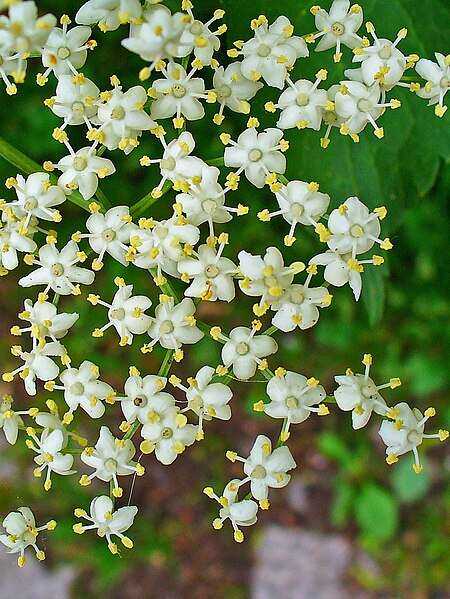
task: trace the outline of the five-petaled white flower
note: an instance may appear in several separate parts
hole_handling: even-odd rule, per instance
[[[71,469],[73,464],[73,455],[69,453],[62,453],[66,446],[67,438],[60,429],[51,430],[45,428],[39,439],[33,428],[28,426],[27,433],[31,438],[26,441],[27,447],[36,453],[34,460],[38,466],[34,471],[34,476],[41,477],[43,471],[47,469],[46,477],[44,483],[44,488],[47,492],[52,486],[51,473],[54,472],[57,474],[67,476],[75,473],[76,471]]]
[[[342,56],[341,49],[341,44],[352,49],[359,45],[362,41],[360,36],[356,33],[363,23],[363,12],[361,7],[357,4],[350,6],[350,0],[334,0],[330,8],[329,12],[318,6],[312,6],[311,11],[315,17],[315,24],[319,32],[313,35],[314,39],[321,38],[318,45],[316,47],[316,51],[323,51],[336,46],[336,51],[334,57],[335,62],[339,62]]]
[[[247,380],[253,378],[258,366],[264,366],[265,362],[263,359],[272,354],[276,353],[278,346],[277,342],[271,337],[267,335],[255,335],[257,328],[235,327],[229,334],[229,338],[224,337],[225,343],[222,349],[222,359],[226,367],[232,367],[234,375],[241,380]]]
[[[416,64],[415,68],[418,74],[428,82],[417,91],[417,95],[428,100],[428,105],[435,105],[435,112],[437,116],[442,117],[448,108],[443,103],[444,98],[450,87],[450,55],[445,56],[436,52],[435,54],[436,62],[426,59],[420,59]]]
[[[75,18],[77,23],[85,25],[92,25],[97,23],[100,30],[104,32],[116,30],[121,24],[138,21],[142,14],[142,7],[139,0],[88,0],[79,8]]]
[[[72,149],[69,154],[60,159],[58,163],[52,166],[64,173],[58,178],[58,183],[64,190],[67,195],[71,194],[73,190],[78,189],[80,193],[85,200],[92,198],[97,190],[98,184],[98,178],[103,178],[114,173],[115,168],[112,162],[108,159],[96,156],[95,145],[84,147],[75,152]]]

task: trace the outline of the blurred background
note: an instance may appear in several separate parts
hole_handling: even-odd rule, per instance
[[[264,599],[387,598],[435,599],[449,596],[448,454],[445,445],[424,442],[420,449],[425,471],[415,476],[409,454],[388,468],[376,420],[361,431],[352,431],[350,414],[332,408],[328,418],[312,418],[292,428],[289,445],[298,464],[289,487],[271,494],[271,510],[260,513],[258,525],[246,531],[246,542],[238,546],[226,526],[221,532],[211,529],[217,506],[201,493],[207,484],[219,492],[229,479],[240,474],[239,464],[230,464],[223,455],[230,448],[245,456],[258,433],[275,439],[280,423],[252,410],[264,392],[263,381],[234,385],[233,419],[206,424],[206,440],[191,447],[170,467],[162,466],[152,455],[142,458],[147,474],[136,481],[131,499],[140,512],[130,533],[136,547],[118,557],[111,556],[104,541],[91,534],[76,536],[72,531],[74,506],[87,507],[94,492],[104,492],[104,483],[82,489],[76,477],[54,477],[53,489],[45,497],[40,481],[32,477],[32,457],[23,444],[0,444],[0,515],[24,505],[30,505],[41,522],[54,517],[59,523],[46,544],[48,574],[64,581],[68,598],[153,599]],[[402,108],[382,115],[386,138],[377,141],[368,127],[357,144],[333,131],[331,144],[325,151],[319,145],[320,134],[311,130],[289,131],[288,179],[315,180],[332,197],[332,209],[354,194],[371,208],[385,204],[389,211],[382,230],[395,244],[382,268],[366,268],[361,301],[355,304],[350,288],[335,289],[332,307],[321,312],[320,321],[312,330],[275,336],[281,347],[275,364],[319,379],[330,394],[336,386],[332,377],[349,367],[360,373],[363,352],[373,354],[372,376],[379,384],[397,375],[403,386],[383,394],[388,404],[406,401],[423,411],[432,404],[438,412],[430,428],[449,428],[450,410],[445,401],[448,387],[448,346],[449,336],[447,203],[450,186],[448,114],[438,120],[431,108],[405,88],[388,95],[402,100]],[[42,102],[55,93],[52,79],[43,89],[33,83],[40,64],[34,59],[16,98],[1,94],[0,135],[37,162],[58,161],[64,151],[50,134],[60,122]],[[99,365],[102,378],[121,392],[130,364],[147,374],[157,372],[164,354],[159,350],[143,356],[137,343],[131,348],[120,348],[114,333],[94,340],[89,333],[105,322],[105,311],[77,298],[63,297],[59,307],[81,314],[66,343],[74,365],[87,358]],[[434,51],[448,53],[449,6],[444,0],[367,0],[362,4],[365,19],[374,22],[379,36],[394,39],[399,28],[409,28],[400,50],[432,59]],[[311,2],[259,0],[251,3],[221,0],[195,3],[195,15],[205,22],[220,6],[226,10],[227,34],[222,37],[221,61],[234,40],[250,38],[249,21],[264,12],[271,21],[281,13],[289,17],[300,36],[314,31]],[[269,190],[258,191],[243,180],[232,201],[250,205],[250,214],[227,226],[231,240],[227,255],[234,260],[243,247],[260,254],[270,245],[280,245],[288,224],[280,218],[261,224],[256,212],[275,203]],[[120,151],[104,154],[115,162],[117,173],[100,184],[113,205],[133,205],[158,183],[158,169],[140,169],[140,156],[160,157],[162,148],[154,137],[145,134],[140,145],[126,160]],[[116,73],[125,88],[137,84],[142,61],[119,46],[125,29],[105,35],[95,28],[92,37],[99,42],[82,71],[102,89],[109,89],[109,77]],[[0,363],[6,372],[17,364],[8,351],[16,339],[8,333],[30,292],[16,286],[23,268],[0,280]],[[235,139],[248,119],[230,112],[220,129],[211,122],[216,107],[206,104],[207,118],[187,125],[197,141],[196,154],[206,160],[224,155],[218,134],[227,130]],[[226,331],[250,321],[252,300],[240,294],[232,304],[201,302],[197,317]],[[96,288],[107,301],[114,292],[113,278],[118,275],[155,300],[159,291],[145,272],[105,260],[105,268],[97,275]],[[342,63],[334,66],[331,52],[315,53],[310,46],[311,58],[299,60],[291,77],[312,79],[321,67],[329,70],[327,86],[341,80],[353,54],[345,48]],[[170,371],[185,379],[203,365],[219,363],[220,346],[206,338]],[[285,250],[286,261],[307,260],[321,249],[313,232],[299,227],[294,247]],[[84,230],[86,213],[67,201],[58,237],[64,243],[76,229]],[[252,102],[252,115],[259,117],[262,127],[274,126],[275,118],[263,110],[264,102],[278,99],[277,89],[264,88]],[[37,1],[39,11],[73,16],[81,1]],[[14,394],[18,406],[44,405],[48,392],[31,401],[18,383],[0,389]],[[168,218],[174,195],[170,191],[145,216]],[[97,438],[98,422],[80,418],[80,429],[91,442]],[[0,158],[0,180],[16,175],[17,170]],[[74,148],[84,145],[83,132],[71,127],[69,135]],[[119,406],[111,406],[107,413],[112,429],[121,421]],[[16,592],[25,579],[28,566],[13,573]],[[124,498],[128,499],[130,480],[124,479]],[[68,564],[70,569],[55,575],[52,571]],[[0,599],[10,597],[9,591],[0,590]],[[202,73],[210,86],[210,72]],[[166,2],[175,11],[177,2]]]

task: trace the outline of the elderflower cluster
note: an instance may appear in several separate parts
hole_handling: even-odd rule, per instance
[[[89,510],[75,508],[74,533],[95,530],[114,554],[119,552],[114,536],[128,549],[134,545],[124,533],[132,526],[138,508],[121,504],[123,476],[143,476],[142,455],[152,453],[161,464],[170,465],[190,446],[203,440],[210,421],[231,419],[235,384],[264,378],[267,383],[253,409],[283,423],[277,439],[258,435],[246,458],[228,450],[229,461],[242,462],[243,474],[226,484],[221,496],[208,486],[204,494],[220,503],[219,513],[212,525],[218,530],[230,519],[237,543],[244,539],[241,527],[255,524],[259,509],[269,509],[269,490],[286,487],[296,463],[287,444],[294,427],[313,415],[326,416],[332,403],[351,413],[355,430],[366,425],[373,411],[384,419],[379,430],[390,465],[406,452],[414,452],[416,473],[422,469],[417,448],[425,438],[447,439],[448,431],[425,435],[424,426],[435,410],[420,411],[402,402],[389,408],[379,390],[398,387],[399,378],[377,386],[369,375],[372,356],[364,355],[365,374],[336,375],[337,388],[331,396],[314,376],[286,370],[277,363],[277,352],[285,334],[297,335],[317,324],[322,310],[332,305],[334,289],[348,284],[358,301],[366,266],[381,266],[392,244],[381,228],[388,209],[352,195],[338,206],[331,189],[321,190],[318,182],[286,179],[289,144],[283,134],[288,128],[326,130],[319,143],[327,148],[332,127],[356,141],[368,124],[380,140],[385,132],[378,122],[387,108],[399,108],[400,101],[386,98],[394,88],[406,87],[434,105],[437,117],[445,115],[444,97],[449,85],[450,58],[436,52],[436,63],[398,49],[408,32],[403,28],[394,41],[378,37],[372,23],[365,24],[371,39],[358,34],[363,22],[363,8],[346,0],[335,0],[328,11],[314,5],[315,31],[301,38],[285,15],[270,23],[263,14],[251,21],[251,38],[236,41],[228,52],[229,64],[220,64],[224,11],[218,8],[205,23],[196,18],[191,0],[182,0],[179,12],[172,13],[163,3],[134,0],[89,0],[76,12],[74,27],[69,16],[41,16],[32,0],[12,2],[7,15],[0,16],[0,75],[10,96],[24,80],[29,60],[40,59],[44,70],[35,77],[38,85],[52,88],[44,105],[61,121],[52,134],[61,157],[45,162],[42,170],[14,174],[6,180],[7,198],[0,201],[0,275],[7,275],[23,262],[28,269],[17,283],[31,292],[10,331],[23,342],[10,348],[15,366],[1,376],[6,384],[22,378],[25,392],[40,406],[16,410],[10,393],[0,403],[0,426],[9,444],[24,439],[46,493],[57,476],[76,476],[85,488],[95,479],[105,483],[103,494],[93,497]],[[99,324],[91,333],[93,354],[104,336],[124,348],[137,344],[145,355],[158,345],[167,351],[159,371],[140,373],[136,367],[126,363],[121,389],[112,386],[93,360],[72,364],[71,349],[82,330],[79,312],[70,312],[65,295],[89,302]],[[109,89],[102,90],[81,72],[90,52],[96,48],[94,25],[104,32],[122,30],[122,48],[139,56],[143,64],[134,86],[126,90],[117,76],[111,73]],[[278,113],[272,127],[261,130],[257,117],[249,116],[245,129],[217,135],[226,147],[219,158],[208,157],[208,148],[196,148],[195,123],[209,117],[220,127],[230,111],[250,116],[252,100],[265,85],[278,95],[265,104],[268,113]],[[105,177],[119,177],[113,160],[121,151],[159,180],[132,208],[109,201],[99,186]],[[40,530],[53,530],[55,522],[37,528],[30,508],[21,508],[5,517],[0,542],[25,565],[24,550],[31,545],[39,559],[46,557],[35,543]],[[317,41],[316,51],[334,50],[334,62],[340,62],[349,47],[355,68],[344,70],[344,78],[326,89],[327,69],[318,70],[315,81],[290,77],[296,61],[309,57],[309,47]],[[246,217],[267,233],[266,223],[281,215],[287,224],[279,241],[273,231],[263,254],[253,253],[242,238],[227,233],[227,222]],[[255,299],[250,314],[230,331],[223,332],[215,315],[208,323],[197,318],[200,302],[219,302],[245,301],[245,295]],[[208,336],[221,345],[221,363],[208,363],[185,380],[170,370]],[[268,185],[273,205],[256,213],[250,195],[246,206],[238,188],[242,176],[258,191]],[[316,255],[305,256],[295,247],[299,260],[288,261],[286,247],[294,246],[302,226],[315,233]],[[106,263],[118,265],[113,296],[103,290],[99,273]],[[87,211],[83,231],[73,230],[67,218],[68,201]],[[89,442],[77,433],[84,417],[100,421],[98,437]],[[141,139],[152,136],[161,151],[156,156],[138,155]],[[145,295],[139,294],[124,274],[126,268],[144,282]],[[87,141],[74,148],[69,138],[75,126],[83,130]],[[404,82],[405,70],[414,67],[426,84]],[[165,195],[159,220],[150,207]],[[124,420],[113,425],[109,417],[120,409]],[[54,397],[39,405],[43,388]],[[61,243],[57,235],[70,232],[70,239]],[[237,496],[247,484],[245,499]]]

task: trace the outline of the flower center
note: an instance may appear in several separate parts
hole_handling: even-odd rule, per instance
[[[67,47],[60,47],[57,52],[58,59],[59,58],[63,60],[67,59],[70,56],[71,52],[69,48]]]
[[[173,435],[173,431],[171,428],[167,427],[165,428],[164,428],[161,434],[162,438],[167,439],[171,438]]]
[[[309,95],[305,93],[299,93],[297,96],[296,100],[296,104],[300,107],[302,107],[308,105],[309,101]]]
[[[118,320],[123,320],[125,317],[125,310],[122,308],[117,308],[110,311],[110,315],[111,319]]]
[[[183,98],[186,94],[186,90],[184,86],[177,84],[172,87],[172,95],[176,98]]]
[[[366,112],[370,111],[373,107],[372,103],[368,100],[364,98],[362,99],[361,99],[357,102],[357,106],[358,110],[362,112]]]
[[[225,85],[224,85],[218,90],[217,91],[217,95],[219,99],[225,99],[231,96],[232,92],[231,88],[229,86]]]
[[[260,479],[262,479],[266,477],[267,473],[265,468],[261,465],[257,465],[253,470],[250,475],[251,478]]]
[[[198,21],[194,21],[190,28],[190,31],[193,35],[198,36],[202,33],[202,24]]]
[[[115,120],[123,120],[125,116],[125,111],[123,107],[119,105],[112,110],[111,114],[111,118]]]
[[[109,458],[105,461],[104,466],[105,470],[110,473],[112,473],[116,472],[118,465],[118,464],[116,460],[112,458]]]
[[[63,275],[64,273],[64,267],[61,263],[57,263],[52,265],[50,270],[52,275],[56,277],[59,277]]]
[[[293,396],[290,396],[286,398],[286,406],[290,409],[295,409],[299,407],[299,403],[297,398]]]
[[[361,225],[357,224],[354,224],[350,229],[350,235],[356,238],[360,238],[364,236],[364,230]]]
[[[409,442],[415,445],[417,445],[421,442],[422,438],[422,435],[416,431],[415,430],[408,432],[407,438]]]
[[[134,405],[138,407],[145,407],[147,404],[147,398],[144,396],[137,396],[133,401]]]
[[[299,217],[303,214],[304,210],[304,206],[301,204],[297,202],[296,202],[292,204],[290,208],[291,216],[295,218]]]
[[[74,169],[79,172],[84,170],[87,166],[87,159],[83,156],[77,156],[74,158],[73,165]]]
[[[167,237],[168,233],[168,232],[167,228],[161,225],[157,225],[154,230],[155,234],[155,235],[161,239],[165,239]]]
[[[332,25],[331,30],[331,32],[336,36],[340,36],[344,34],[345,30],[345,28],[340,22],[336,22]]]
[[[84,113],[85,111],[85,107],[83,103],[78,101],[72,104],[72,112],[77,113]]]
[[[364,386],[361,390],[362,395],[367,399],[370,399],[374,397],[377,393],[377,392],[376,388],[372,385],[366,385],[368,386]]]
[[[255,148],[251,150],[248,155],[249,160],[253,162],[257,162],[261,159],[263,155],[261,151],[257,148]]]
[[[83,395],[85,390],[84,385],[80,382],[76,382],[70,386],[69,391],[72,395],[76,395],[79,396]]]
[[[237,354],[240,355],[246,355],[249,351],[250,349],[248,344],[244,342],[241,342],[237,345],[236,350]]]
[[[298,291],[294,291],[291,295],[291,297],[290,299],[293,304],[299,305],[303,303],[304,299],[304,295],[302,292]]]
[[[23,207],[25,211],[31,211],[35,209],[38,205],[38,201],[33,197],[31,197],[27,199],[28,200],[24,203]]]
[[[115,231],[111,229],[107,229],[101,233],[101,238],[105,241],[110,242],[114,240],[116,236],[116,235]]]
[[[261,57],[265,58],[266,57],[271,53],[271,49],[268,45],[263,43],[263,44],[260,45],[257,50],[257,54]]]
[[[202,209],[208,214],[212,214],[217,208],[217,203],[212,199],[207,199],[202,202]]]
[[[208,278],[214,278],[219,274],[219,270],[217,266],[215,265],[208,265],[205,269],[205,273]]]
[[[163,169],[171,171],[175,168],[176,164],[175,160],[173,157],[169,156],[168,158],[164,158],[160,161],[160,165],[161,169]]]
[[[333,111],[326,111],[323,116],[324,123],[328,125],[336,123],[337,119],[338,119],[337,114]]]
[[[392,57],[392,49],[391,45],[385,45],[380,49],[379,54],[380,58],[386,60]]]
[[[274,287],[278,285],[278,281],[276,276],[272,275],[264,278],[264,282],[265,286],[269,288]]]
[[[174,330],[174,326],[171,320],[164,320],[160,326],[160,334],[163,335],[169,334],[173,332]]]
[[[441,88],[445,88],[444,89],[450,86],[450,80],[449,78],[444,76],[445,77],[442,77],[439,84]]]

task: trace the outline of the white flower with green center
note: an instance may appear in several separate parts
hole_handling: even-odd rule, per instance
[[[100,418],[105,412],[105,407],[102,400],[114,397],[114,389],[108,384],[99,380],[100,375],[98,367],[88,360],[82,362],[79,368],[68,368],[62,372],[59,376],[62,385],[54,385],[53,388],[64,392],[64,399],[69,408],[68,412],[64,415],[64,422],[68,424],[73,418],[72,414],[79,406],[92,418]]]
[[[141,444],[141,450],[145,453],[149,453],[154,450],[157,459],[166,466],[173,463],[178,456],[183,453],[186,447],[192,445],[196,439],[197,431],[197,427],[187,423],[187,419],[185,415],[180,413],[179,407],[169,407],[143,426],[141,432],[141,434],[144,440]]]
[[[446,440],[449,435],[448,431],[442,429],[436,434],[424,434],[424,428],[426,421],[437,413],[434,408],[428,408],[423,415],[417,408],[411,409],[407,403],[401,402],[390,409],[395,413],[394,420],[384,420],[379,430],[379,434],[386,446],[387,463],[392,464],[398,461],[398,456],[402,455],[412,450],[414,457],[413,469],[418,474],[422,471],[423,466],[420,462],[417,448],[422,442],[424,438],[436,438],[442,441]]]
[[[131,527],[138,510],[135,506],[126,506],[114,511],[114,505],[110,497],[104,495],[95,497],[90,504],[90,516],[87,515],[86,511],[80,508],[75,509],[74,513],[77,518],[82,518],[88,521],[88,526],[79,521],[73,527],[74,533],[81,534],[88,530],[96,530],[99,537],[107,539],[108,547],[112,554],[118,554],[117,544],[113,542],[111,536],[117,536],[125,547],[131,549],[133,546],[132,540],[123,534],[126,531]]]
[[[356,51],[353,57],[353,62],[357,63],[361,63],[361,73],[363,82],[368,86],[370,86],[377,81],[383,85],[384,89],[388,90],[395,86],[401,79],[407,66],[407,57],[397,48],[397,44],[407,36],[407,29],[400,30],[394,42],[384,38],[377,38],[373,24],[367,23],[366,27],[368,31],[372,36],[374,41],[371,46],[363,46]]]
[[[188,75],[184,68],[180,65],[176,63],[170,62],[167,68],[162,67],[161,71],[164,76],[164,79],[158,79],[154,81],[150,90],[151,95],[155,98],[151,105],[151,115],[153,119],[163,119],[171,117],[175,115],[174,123],[177,128],[181,128],[184,122],[183,116],[188,120],[198,120],[204,117],[205,113],[204,107],[199,100],[208,98],[208,94],[205,93],[205,81],[201,78],[194,78],[193,75],[196,71],[194,67]]]
[[[327,244],[332,251],[336,251],[342,254],[350,254],[353,260],[356,256],[369,250],[377,243],[380,245],[381,249],[388,250],[392,248],[392,245],[388,238],[381,240],[379,237],[381,230],[380,220],[386,216],[386,209],[383,207],[376,208],[372,213],[357,197],[350,197],[337,209],[333,210],[330,214],[328,222],[328,228],[331,235],[328,239]]]
[[[102,426],[99,434],[99,438],[94,448],[90,447],[85,448],[81,455],[82,462],[95,470],[89,476],[83,475],[80,480],[80,485],[85,486],[90,485],[94,477],[106,482],[112,481],[113,485],[113,495],[116,497],[122,497],[123,491],[118,482],[118,476],[130,475],[135,473],[139,476],[144,474],[145,470],[141,464],[131,461],[136,452],[136,450],[131,439],[119,439],[115,438],[107,426]]]
[[[242,45],[242,49],[234,55],[242,54],[243,58],[241,65],[242,72],[246,78],[256,82],[261,76],[268,85],[282,89],[287,75],[287,70],[293,66],[298,58],[308,56],[309,52],[306,43],[301,37],[293,36],[293,27],[288,18],[280,15],[269,27],[266,17],[262,15],[257,19],[253,20],[251,25],[255,33],[253,38]]]
[[[26,392],[33,397],[36,393],[36,378],[42,381],[50,381],[57,377],[59,372],[59,366],[50,358],[56,356],[62,357],[66,355],[65,348],[58,342],[51,342],[43,345],[37,343],[37,339],[33,337],[33,349],[29,352],[24,352],[20,346],[12,346],[12,353],[23,360],[24,364],[11,372],[4,373],[2,377],[4,381],[11,382],[17,373],[23,379]]]
[[[233,277],[237,272],[237,267],[231,260],[221,256],[226,243],[221,243],[217,251],[207,245],[201,245],[193,255],[180,261],[177,266],[182,278],[187,278],[189,281],[189,287],[184,291],[184,295],[188,297],[198,297],[208,301],[215,301],[218,299],[224,301],[231,302],[235,296],[235,290]]]
[[[223,337],[224,343],[221,354],[224,364],[227,368],[232,367],[234,375],[241,380],[250,380],[255,374],[258,366],[264,365],[263,359],[277,352],[278,348],[277,342],[271,337],[267,335],[255,335],[257,328],[237,327],[229,333],[229,338]]]
[[[156,308],[155,313],[155,317],[149,328],[148,333],[153,340],[150,345],[153,345],[158,342],[164,349],[173,349],[179,352],[182,345],[189,344],[195,344],[205,335],[196,325],[196,321],[194,317],[196,308],[194,302],[189,298],[184,298],[180,303],[175,304],[173,298],[168,296],[160,296],[161,302]]]
[[[6,534],[0,534],[0,542],[6,546],[7,553],[12,554],[19,553],[18,562],[19,567],[23,567],[27,561],[24,555],[25,549],[30,546],[34,549],[37,559],[41,561],[45,559],[45,554],[43,550],[40,550],[36,543],[38,533],[44,530],[54,530],[56,523],[53,519],[43,526],[36,527],[35,517],[31,510],[27,507],[21,507],[15,512],[10,512],[3,520],[2,525],[5,530]]]
[[[231,491],[229,487],[236,488],[240,481],[237,479],[232,479],[226,486],[221,496],[217,496],[211,487],[206,487],[203,491],[207,496],[217,501],[221,506],[218,517],[213,522],[213,527],[217,530],[221,529],[225,521],[229,519],[233,528],[235,541],[240,543],[244,541],[244,536],[239,527],[248,526],[255,524],[257,520],[258,504],[254,501],[250,499],[238,500],[238,491]]]
[[[80,293],[79,284],[91,285],[96,275],[92,271],[76,266],[77,263],[85,259],[85,254],[79,251],[78,245],[73,241],[69,241],[60,252],[56,247],[54,243],[48,243],[39,249],[39,259],[34,259],[33,264],[37,264],[39,268],[28,275],[19,279],[19,284],[23,287],[29,287],[35,285],[46,285],[44,295],[51,289],[56,293],[67,295],[72,293],[76,295]]]
[[[17,54],[13,54],[6,46],[0,46],[0,78],[4,81],[6,93],[11,96],[17,94],[17,86],[11,82],[9,76],[11,76],[19,82],[23,82],[26,73],[27,65],[27,61],[21,58],[17,58]],[[17,75],[19,74],[19,66],[21,70],[18,78]]]
[[[76,152],[70,151],[69,155],[62,157],[54,167],[64,173],[58,178],[58,183],[63,189],[67,195],[70,195],[74,189],[78,189],[84,200],[88,200],[92,198],[97,190],[98,186],[98,178],[103,178],[114,173],[116,169],[110,160],[96,155],[95,145],[82,148]]]
[[[335,62],[339,62],[342,56],[341,49],[342,45],[352,49],[359,45],[362,41],[361,37],[356,33],[363,23],[363,9],[357,4],[350,6],[350,0],[334,0],[330,8],[329,12],[318,6],[314,6],[310,9],[315,18],[315,24],[318,31],[313,37],[320,40],[316,47],[316,51],[323,51],[331,48],[336,47],[336,51],[334,56]]]
[[[291,424],[298,424],[304,421],[314,412],[320,415],[327,415],[329,412],[328,408],[322,403],[326,397],[326,392],[323,386],[319,385],[319,381],[313,378],[307,379],[304,375],[289,371],[280,376],[275,376],[271,378],[267,385],[266,390],[270,399],[269,403],[258,402],[255,406],[255,411],[263,411],[272,418],[281,418],[286,419],[286,424],[283,429],[283,440],[287,440],[289,436],[289,429]]]
[[[314,83],[305,79],[298,80],[294,83],[290,78],[287,78],[288,87],[280,96],[277,103],[273,108],[278,108],[282,111],[276,125],[281,129],[289,129],[295,127],[300,129],[307,128],[311,128],[315,130],[319,130],[322,120],[322,115],[323,109],[327,106],[328,96],[327,91],[322,89],[318,89],[319,84],[326,78],[326,71],[318,71],[316,80]]]
[[[144,313],[152,304],[151,300],[146,296],[132,296],[133,285],[120,285],[118,290],[115,294],[111,304],[107,303],[95,295],[90,295],[88,299],[93,305],[101,305],[108,308],[108,323],[99,329],[96,329],[93,334],[96,338],[103,336],[104,331],[113,326],[116,330],[120,338],[120,345],[131,345],[133,341],[133,336],[137,334],[142,334],[146,332],[150,326],[152,321],[151,317]]]
[[[54,28],[48,38],[42,52],[42,63],[46,70],[42,75],[38,75],[38,83],[45,83],[49,74],[53,71],[54,75],[58,78],[64,74],[73,75],[77,75],[79,70],[86,62],[88,49],[93,49],[96,44],[93,40],[88,41],[92,32],[90,27],[80,26],[76,26],[68,31],[67,26],[71,23],[70,18],[64,14],[60,21],[63,28]]]
[[[18,174],[13,184],[17,196],[17,200],[3,204],[11,207],[16,215],[21,219],[21,230],[25,235],[27,232],[27,228],[32,217],[46,221],[57,222],[61,222],[61,214],[53,207],[61,204],[66,201],[66,196],[63,190],[57,185],[51,185],[49,174],[40,172],[30,174],[26,180],[22,175]]]
[[[365,354],[362,362],[365,366],[365,370],[364,374],[355,374],[349,369],[346,375],[335,376],[335,380],[339,386],[335,391],[334,395],[337,404],[341,410],[348,411],[352,410],[352,421],[354,430],[364,427],[368,422],[373,411],[384,416],[391,413],[379,391],[383,389],[388,388],[395,388],[401,384],[400,378],[392,378],[389,383],[377,386],[369,375],[373,357],[369,354]]]
[[[335,110],[338,116],[342,118],[345,122],[340,126],[341,133],[346,134],[356,135],[362,131],[369,122],[373,126],[375,135],[379,138],[384,137],[384,130],[378,126],[376,121],[382,114],[386,107],[393,107],[394,105],[390,103],[380,103],[381,90],[379,84],[376,82],[369,87],[359,81],[341,81],[341,89],[336,93],[335,100]]]
[[[55,96],[45,101],[46,104],[56,116],[65,119],[59,130],[64,130],[67,125],[80,125],[84,123],[90,129],[92,128],[91,121],[97,114],[98,107],[97,102],[100,92],[96,84],[86,77],[81,80],[70,75],[61,75],[58,79],[58,83],[56,87]]]
[[[142,19],[138,24],[132,24],[130,28],[130,36],[122,41],[122,45],[128,50],[139,55],[142,60],[150,63],[149,67],[141,71],[141,77],[145,78],[149,76],[155,65],[159,64],[161,60],[170,59],[178,54],[181,37],[187,25],[186,20],[186,15],[179,12],[172,14],[168,8],[159,4],[157,5],[147,5],[143,12]]]
[[[175,56],[182,57],[188,56],[193,51],[195,58],[194,63],[197,69],[206,66],[210,66],[213,62],[213,54],[220,49],[220,41],[218,37],[227,30],[226,24],[219,26],[217,30],[211,31],[210,26],[216,21],[223,17],[225,11],[219,9],[215,11],[213,17],[205,23],[195,19],[192,10],[192,3],[189,1],[182,4],[184,10],[186,10],[191,20],[186,26],[182,34],[179,47]]]
[[[19,328],[17,325],[10,330],[13,335],[21,335],[28,332],[34,337],[38,339],[45,339],[48,337],[55,341],[64,337],[79,318],[77,313],[57,313],[57,307],[52,303],[47,301],[46,295],[40,295],[38,299],[35,303],[30,299],[24,300],[24,311],[19,313],[19,319],[30,323],[30,327]]]
[[[443,103],[444,98],[450,87],[450,54],[446,56],[436,52],[435,54],[436,62],[426,59],[420,59],[416,64],[415,69],[419,75],[427,81],[425,85],[417,91],[417,95],[428,100],[428,105],[435,105],[435,112],[437,116],[442,117],[448,108]]]
[[[211,421],[214,417],[223,420],[229,420],[231,417],[231,409],[228,404],[233,395],[232,391],[227,385],[217,382],[211,382],[215,374],[215,369],[209,366],[203,366],[197,373],[194,378],[188,379],[189,387],[182,385],[176,377],[170,381],[175,386],[181,389],[185,392],[188,402],[188,406],[181,412],[192,411],[198,416],[199,421],[198,426],[197,439],[203,439],[203,421]]]
[[[294,330],[298,327],[302,330],[310,328],[318,322],[319,316],[319,309],[330,305],[332,297],[329,293],[327,287],[309,287],[315,268],[308,275],[303,285],[299,284],[293,284],[288,287],[285,292],[278,301],[273,303],[271,307],[276,313],[272,320],[272,324],[284,332],[289,332]]]
[[[34,458],[35,463],[39,465],[34,469],[34,476],[41,477],[44,470],[47,470],[44,485],[44,490],[49,491],[52,485],[51,476],[52,472],[65,476],[73,474],[77,471],[71,469],[73,465],[73,455],[68,453],[62,453],[66,446],[67,438],[60,429],[51,430],[45,428],[39,439],[33,428],[29,427],[26,432],[31,438],[26,441],[26,446],[37,454]]]
[[[351,268],[348,261],[351,260],[351,254],[340,255],[337,251],[328,250],[311,258],[310,264],[325,266],[323,278],[333,286],[340,287],[348,283],[353,292],[356,301],[358,301],[361,293],[362,285],[362,280],[359,268]],[[356,266],[362,263],[358,260]]]
[[[233,452],[228,452],[227,457],[233,461],[237,460],[243,462],[243,466],[246,478],[236,483],[229,483],[228,488],[231,492],[235,491],[247,482],[250,482],[250,488],[252,496],[260,502],[260,506],[264,509],[269,508],[268,494],[269,488],[283,488],[289,483],[291,476],[288,471],[296,467],[296,463],[288,447],[282,446],[272,450],[272,444],[269,438],[264,435],[258,435],[247,459],[238,456]]]
[[[36,251],[37,245],[32,239],[37,229],[37,220],[33,217],[31,218],[27,228],[26,235],[23,230],[21,219],[14,214],[10,207],[3,211],[0,223],[0,274],[5,275],[8,271],[16,269],[19,263],[18,252],[30,254]]]
[[[13,399],[11,395],[4,395],[0,404],[0,429],[3,429],[7,442],[13,445],[16,443],[18,434],[19,427],[24,425],[23,419],[20,417],[23,415],[33,415],[37,409],[32,407],[28,410],[20,411],[16,411],[12,409]]]
[[[248,180],[257,188],[261,188],[265,185],[267,177],[272,173],[283,174],[286,169],[286,159],[282,151],[288,148],[282,142],[283,133],[280,129],[270,128],[259,134],[254,127],[250,127],[239,135],[237,142],[229,140],[230,147],[225,148],[224,157],[224,164],[228,167],[238,168],[235,174],[236,178],[243,172]]]
[[[214,116],[214,122],[219,125],[223,120],[223,113],[225,106],[235,112],[246,114],[250,113],[250,106],[249,102],[263,86],[261,82],[249,80],[243,74],[241,68],[241,63],[235,62],[228,65],[225,69],[222,65],[214,70],[213,81],[213,89],[217,97],[217,101],[220,105],[218,113]]]
[[[131,235],[139,231],[138,227],[131,222],[131,218],[128,206],[116,206],[111,208],[104,214],[97,211],[90,215],[86,222],[86,227],[90,233],[84,234],[75,234],[78,239],[87,238],[90,246],[98,255],[93,263],[93,267],[97,270],[103,266],[103,260],[105,253],[109,254],[118,262],[125,266],[128,264],[126,257]]]
[[[285,267],[282,253],[275,247],[269,247],[263,257],[257,255],[253,255],[248,252],[243,250],[238,254],[239,262],[239,269],[245,279],[239,281],[239,285],[243,293],[252,297],[261,297],[260,306],[269,305],[277,302],[292,282],[294,277],[294,269],[290,267]]]
[[[170,394],[163,390],[167,383],[167,378],[154,375],[148,375],[144,377],[135,374],[130,376],[126,381],[124,387],[125,397],[120,398],[121,408],[127,423],[133,424],[137,419],[142,425],[157,419],[164,410],[175,407],[175,398]]]
[[[76,22],[83,25],[92,25],[97,24],[102,32],[115,30],[122,24],[139,20],[142,14],[142,7],[139,0],[89,0],[79,8],[75,18]]]

